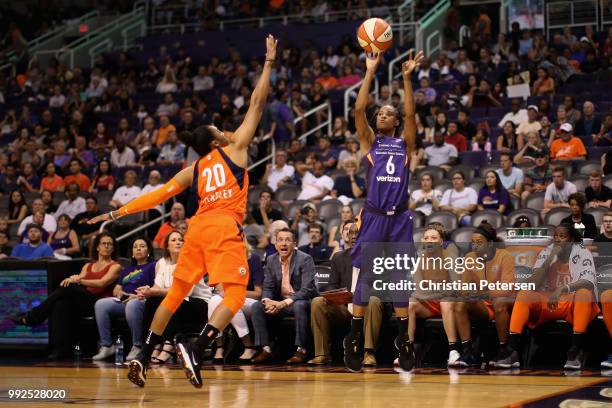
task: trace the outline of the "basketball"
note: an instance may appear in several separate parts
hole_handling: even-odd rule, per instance
[[[357,33],[357,38],[360,45],[364,50],[365,52],[372,53],[377,53],[385,51],[392,45],[393,36],[391,26],[384,20],[380,18],[371,18],[364,21],[360,26]]]

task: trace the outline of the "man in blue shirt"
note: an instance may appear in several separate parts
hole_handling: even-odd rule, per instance
[[[24,260],[32,260],[44,257],[53,257],[53,249],[46,243],[42,242],[42,228],[40,225],[32,223],[26,227],[29,243],[25,244],[19,244],[12,250],[11,256],[23,259]]]

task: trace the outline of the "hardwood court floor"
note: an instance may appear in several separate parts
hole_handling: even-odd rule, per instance
[[[612,407],[612,378],[601,377],[598,372],[569,376],[560,372],[516,370],[512,373],[474,370],[461,372],[438,369],[419,369],[412,373],[395,373],[389,368],[368,370],[361,373],[346,373],[342,367],[311,369],[306,367],[292,368],[284,366],[255,368],[210,366],[203,372],[204,384],[202,389],[195,389],[187,382],[182,371],[175,366],[150,369],[145,389],[134,387],[126,378],[127,368],[106,364],[84,363],[77,367],[70,364],[58,365],[2,366],[0,370],[0,407],[82,406],[111,407],[167,407],[171,406],[223,408],[227,407],[246,408],[266,407],[275,408],[302,407],[454,407],[558,407],[560,401],[578,401],[578,405],[564,405],[568,407],[579,406],[582,400],[591,398],[588,407]],[[67,399],[54,401],[10,400],[7,393],[11,389],[66,389]]]

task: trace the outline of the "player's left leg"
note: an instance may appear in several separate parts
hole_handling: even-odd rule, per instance
[[[593,320],[599,311],[594,301],[594,297],[591,290],[585,288],[577,290],[574,294],[562,295],[557,308],[567,310],[565,319],[573,325],[572,343],[567,354],[567,360],[564,366],[565,369],[578,370],[582,368],[584,360],[584,353],[583,349],[584,339],[584,335],[590,322]]]
[[[496,356],[488,363],[495,368],[495,362],[508,357],[512,353],[512,349],[509,348],[507,344],[508,333],[510,322],[510,312],[513,303],[511,299],[505,298],[499,298],[493,300],[488,306],[492,310],[499,342],[498,350]]]

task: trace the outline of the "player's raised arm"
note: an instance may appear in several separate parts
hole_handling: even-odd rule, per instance
[[[410,52],[409,59],[402,64],[402,71],[404,87],[404,101],[405,121],[403,133],[403,137],[407,146],[409,152],[413,152],[415,150],[416,142],[416,129],[415,106],[414,97],[411,80],[411,75],[424,58],[423,52],[419,51],[413,58],[413,52]]]
[[[88,225],[109,220],[115,220],[127,215],[145,211],[153,208],[181,192],[190,186],[193,180],[193,166],[189,166],[178,173],[161,188],[154,190],[131,201],[117,210],[97,216],[88,221]]]
[[[250,99],[250,104],[248,110],[242,123],[235,133],[233,139],[234,145],[240,149],[245,149],[251,142],[262,116],[263,111],[266,105],[270,89],[270,78],[272,67],[276,58],[276,53],[277,41],[271,34],[266,39],[266,48],[267,48],[263,71],[253,92]]]
[[[369,151],[374,141],[374,131],[369,125],[366,113],[366,109],[370,92],[371,84],[375,77],[376,70],[380,62],[382,54],[378,53],[374,58],[366,58],[366,73],[359,91],[355,105],[355,124],[360,143],[360,149],[363,153]]]

